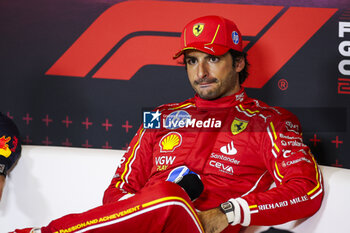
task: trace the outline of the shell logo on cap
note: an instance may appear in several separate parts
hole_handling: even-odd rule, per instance
[[[199,24],[195,24],[193,27],[193,34],[197,37],[203,32],[204,28],[204,24],[202,23],[197,23]]]
[[[232,39],[234,44],[237,45],[239,42],[239,34],[235,31],[233,31],[232,34]]]
[[[162,138],[159,143],[160,148],[160,152],[172,152],[178,147],[182,144],[182,137],[179,133],[175,132],[171,132],[162,137]]]

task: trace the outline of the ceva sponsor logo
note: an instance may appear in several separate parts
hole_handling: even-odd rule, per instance
[[[209,163],[210,166],[217,168],[222,172],[232,175],[233,174],[233,170],[232,166],[226,165],[222,163],[212,160]]]

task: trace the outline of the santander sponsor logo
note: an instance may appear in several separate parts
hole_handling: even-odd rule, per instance
[[[237,149],[234,146],[234,144],[232,140],[231,142],[226,145],[221,147],[220,150],[223,154],[230,155],[235,155],[237,153]]]

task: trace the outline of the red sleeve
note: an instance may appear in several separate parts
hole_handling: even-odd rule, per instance
[[[129,193],[135,193],[141,189],[146,183],[151,172],[152,164],[152,152],[153,148],[152,137],[152,130],[146,130],[140,127],[138,131],[132,140],[126,152],[121,159],[120,163],[113,178],[109,186],[106,190],[104,194],[103,200],[103,204],[114,202],[119,200],[123,196]]]
[[[265,192],[256,193],[252,193],[240,198],[234,199],[241,212],[240,214],[241,218],[240,223],[245,226],[250,225],[275,225],[284,223],[288,221],[294,220],[311,216],[319,209],[322,201],[323,193],[322,175],[314,158],[309,148],[303,142],[301,132],[300,124],[297,118],[288,112],[285,112],[281,115],[276,116],[266,125],[266,130],[263,134],[260,148],[267,170],[273,178],[277,186]]]

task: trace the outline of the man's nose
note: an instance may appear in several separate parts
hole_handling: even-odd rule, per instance
[[[197,75],[199,79],[202,79],[207,77],[208,75],[208,64],[204,62],[199,62],[198,65]]]

